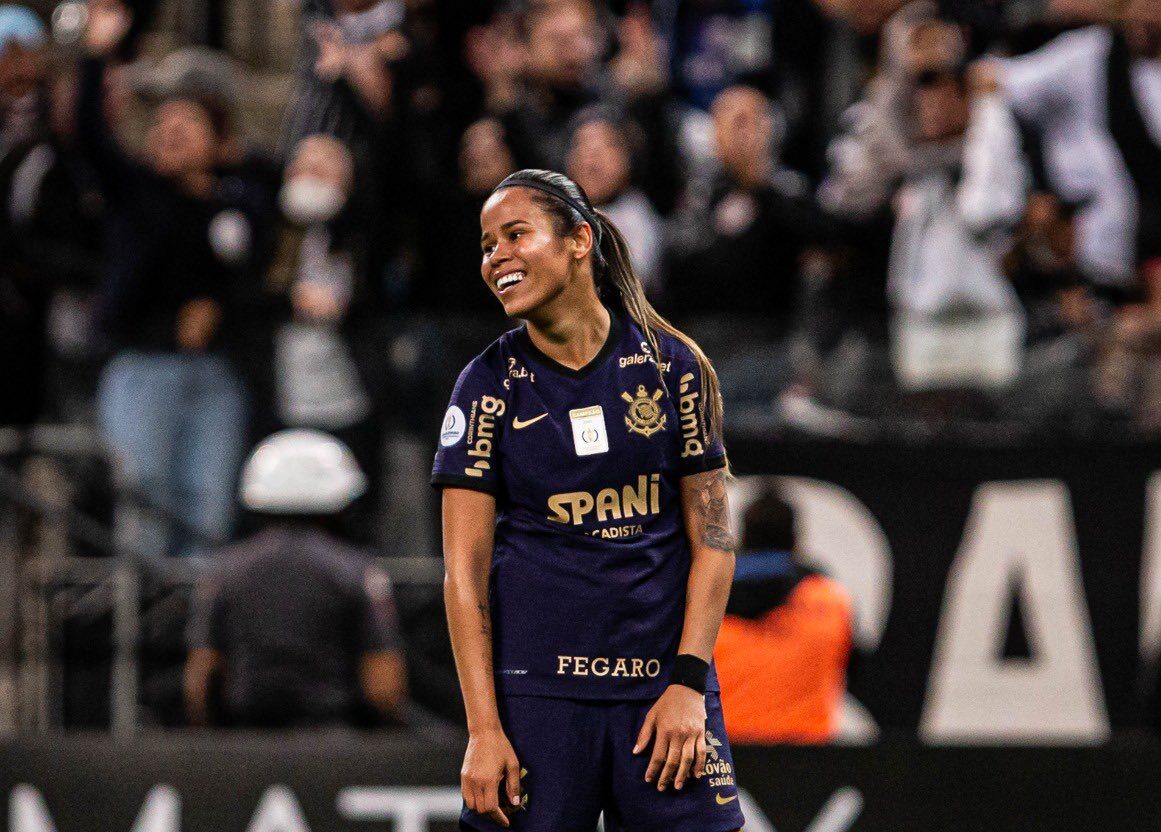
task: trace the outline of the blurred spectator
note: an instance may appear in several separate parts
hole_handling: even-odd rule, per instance
[[[376,326],[382,312],[368,280],[368,243],[359,214],[365,193],[356,187],[356,165],[350,149],[335,137],[321,134],[303,138],[293,150],[278,199],[284,218],[279,255],[265,282],[272,314],[268,320],[256,319],[251,326],[253,344],[247,367],[255,393],[254,432],[261,436],[283,427],[317,428],[331,432],[351,447],[371,486],[348,514],[351,534],[364,543],[372,539],[372,516],[381,477],[381,419],[372,394],[378,371],[366,340],[366,329]]]
[[[567,174],[587,192],[593,205],[607,215],[621,231],[627,240],[634,267],[649,294],[655,296],[661,292],[661,264],[663,253],[663,232],[661,219],[643,192],[634,185],[632,176],[637,147],[633,147],[633,140],[642,138],[635,132],[635,125],[620,122],[610,114],[598,110],[582,112],[578,117],[569,150]]]
[[[909,5],[909,0],[814,0],[828,14],[844,18],[862,34],[872,34],[880,32],[892,15],[902,7]]]
[[[516,168],[507,133],[500,119],[485,117],[468,126],[461,137],[455,171],[425,181],[409,202],[417,230],[413,244],[418,255],[404,313],[389,319],[390,341],[385,350],[392,364],[391,383],[396,402],[392,411],[404,429],[424,436],[437,423],[445,406],[447,380],[458,372],[458,367],[478,353],[480,344],[489,343],[512,325],[481,278],[479,214],[493,188]]]
[[[426,313],[499,315],[499,308],[480,277],[479,214],[484,202],[494,187],[516,168],[505,128],[498,119],[486,117],[470,125],[461,136],[457,164],[454,174],[428,182],[415,197],[421,228],[427,229],[438,223],[440,234],[422,231],[415,243],[422,260],[409,297],[410,306]]]
[[[354,184],[354,161],[348,149],[333,136],[317,135],[302,139],[293,151],[280,195],[281,210],[296,232],[292,241],[290,271],[286,276],[294,320],[279,331],[276,367],[279,415],[286,425],[315,427],[333,431],[349,427],[367,416],[369,405],[342,341],[337,338],[336,326],[350,308],[357,281],[357,241],[339,238],[339,220],[350,199]]]
[[[1069,32],[1031,54],[997,63],[1004,94],[1016,114],[1042,135],[1046,168],[1052,188],[1072,202],[1085,203],[1078,215],[1079,264],[1087,278],[1122,295],[1132,292],[1136,263],[1161,253],[1161,187],[1157,173],[1161,159],[1161,14],[1151,0],[1128,2],[1119,25],[1096,26]]]
[[[265,439],[248,459],[240,487],[243,505],[264,517],[264,528],[251,538],[216,552],[211,573],[199,588],[189,630],[190,652],[184,675],[187,712],[192,723],[271,728],[366,725],[394,715],[406,693],[405,672],[390,581],[366,554],[339,541],[328,530],[328,519],[345,509],[365,488],[365,479],[346,446],[318,431],[290,430]]]
[[[48,389],[52,353],[77,358],[80,365],[91,356],[92,340],[87,323],[87,301],[97,279],[101,204],[90,175],[75,152],[72,119],[66,116],[73,91],[65,79],[54,82],[48,74],[45,29],[32,11],[20,6],[0,6],[0,264],[0,351],[9,358],[0,393],[0,424],[29,423],[52,413],[57,419],[72,409],[60,383]]]
[[[3,122],[0,138],[4,149],[26,142],[36,137],[43,127],[43,82],[45,77],[46,37],[44,26],[34,12],[24,6],[0,5],[0,102],[3,106]]]
[[[962,38],[949,27],[933,27],[935,4],[926,0],[917,0],[906,5],[882,23],[878,65],[864,97],[844,115],[845,129],[835,140],[829,150],[830,169],[820,191],[820,198],[827,209],[850,219],[866,219],[889,203],[909,164],[914,131],[912,103],[915,91],[915,79],[921,66],[959,65],[965,56]],[[869,14],[884,7],[883,2],[853,5]]]
[[[0,264],[0,352],[11,357],[0,391],[0,424],[25,424],[36,420],[86,417],[92,393],[96,349],[91,326],[92,292],[98,280],[102,205],[92,177],[75,148],[72,114],[73,91],[72,74],[51,77],[42,24],[27,8],[4,5],[0,9]]]
[[[895,199],[896,223],[892,242],[888,290],[894,312],[892,339],[897,380],[906,391],[944,388],[997,389],[1010,384],[1020,369],[1025,323],[1016,293],[1002,271],[1002,258],[1011,242],[1010,232],[1023,214],[1027,179],[1016,122],[996,92],[994,80],[981,70],[969,76],[960,65],[936,56],[915,58],[914,143],[902,186]],[[946,28],[940,23],[928,23],[912,29],[913,47],[929,32]]]
[[[526,88],[513,88],[500,103],[501,113],[518,166],[564,170],[571,122],[579,110],[600,100],[605,90],[602,83],[600,59],[603,47],[603,34],[595,6],[591,0],[551,0],[531,5],[525,16],[523,37],[518,46],[509,44],[523,53],[522,65],[513,61],[513,67],[522,66]],[[493,90],[500,81],[508,84],[509,78],[493,79]],[[495,91],[489,91],[489,101],[499,98]]]
[[[996,389],[1010,383],[1020,369],[1024,324],[1016,295],[1001,271],[1001,259],[1011,240],[1007,232],[1023,214],[1026,177],[1016,123],[995,90],[995,82],[985,70],[969,76],[964,69],[964,46],[958,29],[928,17],[931,8],[915,2],[896,14],[885,33],[885,77],[857,116],[852,131],[834,145],[835,169],[821,191],[825,204],[846,216],[864,217],[893,200],[895,224],[888,268],[888,295],[894,311],[892,338],[896,378],[906,391],[947,388]]]
[[[886,291],[893,219],[892,202],[910,162],[914,129],[912,108],[916,60],[961,62],[965,45],[960,37],[946,37],[947,29],[928,30],[922,38],[912,39],[912,32],[935,18],[937,8],[934,0],[873,0],[864,4],[843,0],[815,0],[831,15],[848,23],[863,37],[877,36],[877,60],[861,98],[837,118],[839,131],[827,148],[828,166],[816,196],[825,210],[842,221],[843,242],[835,275],[822,294],[832,318],[817,339],[828,352],[827,369],[818,380],[825,389],[825,397],[842,407],[880,416],[894,388],[888,343],[890,310]]]
[[[1145,295],[1145,302],[1125,305],[1112,322],[1098,368],[1097,391],[1103,404],[1128,413],[1136,424],[1152,434],[1161,431],[1161,257],[1145,264],[1140,273]]]
[[[359,144],[370,137],[376,127],[388,114],[393,99],[393,76],[388,64],[403,57],[409,49],[406,38],[398,31],[407,10],[402,0],[304,0],[301,15],[302,34],[297,62],[298,84],[288,111],[281,144],[288,150],[304,137],[317,133],[330,133],[348,142]]]
[[[742,744],[825,743],[836,737],[846,685],[846,671],[852,648],[853,620],[850,596],[837,582],[801,564],[796,548],[793,510],[773,485],[766,484],[744,513],[742,546],[727,610],[713,655],[722,689],[722,701],[730,738]]]
[[[1095,321],[1096,312],[1076,260],[1076,214],[1084,206],[1064,201],[1050,192],[1039,191],[1029,195],[1027,207],[1011,248],[1004,260],[1004,269],[1022,302],[1027,316],[1027,339],[1030,344],[1038,344],[1091,326]]]
[[[1025,361],[1017,384],[1002,402],[1005,412],[1029,434],[1057,435],[1063,426],[1071,425],[1084,430],[1083,425],[1118,417],[1124,410],[1111,400],[1100,407],[1094,394],[1093,369],[1106,328],[1102,303],[1094,297],[1077,264],[1076,215],[1082,206],[1072,204],[1049,192],[1039,191],[1030,194],[1024,217],[1017,229],[1012,247],[1004,259],[1004,269],[1023,305],[1027,322]]]
[[[711,183],[692,183],[675,224],[672,242],[672,265],[667,286],[673,317],[683,322],[715,360],[726,399],[734,417],[742,422],[770,420],[774,399],[793,376],[786,345],[802,302],[801,264],[809,249],[834,239],[833,225],[806,194],[803,179],[777,166],[776,115],[769,99],[754,87],[734,86],[719,94],[712,108],[716,155],[719,167]]]
[[[118,350],[102,374],[99,407],[102,432],[117,457],[123,482],[145,500],[176,520],[177,529],[158,519],[143,524],[137,544],[149,554],[189,554],[200,543],[226,541],[232,528],[234,484],[244,442],[245,402],[240,379],[222,350],[223,334],[231,324],[231,296],[238,282],[235,267],[255,236],[243,216],[222,195],[217,170],[230,115],[215,102],[184,91],[167,98],[155,109],[147,138],[148,162],[139,162],[126,155],[106,122],[102,94],[106,57],[114,53],[130,26],[131,14],[117,0],[95,0],[90,6],[78,100],[78,139],[108,203],[107,248],[100,314],[103,325]]]
[[[672,59],[675,86],[692,105],[707,110],[713,101],[724,89],[737,83],[744,78],[754,83],[764,76],[768,79],[773,72],[771,47],[773,7],[781,4],[768,0],[753,0],[743,3],[715,1],[678,4],[674,22]]]
[[[565,170],[574,119],[582,109],[600,103],[619,106],[643,129],[650,152],[643,162],[640,185],[660,212],[671,211],[681,186],[676,139],[678,112],[667,84],[663,46],[646,5],[633,4],[618,25],[619,49],[605,70],[600,62],[608,37],[594,0],[547,0],[531,4],[519,20],[508,13],[497,14],[488,25],[474,29],[466,44],[470,66],[485,86],[485,99],[491,114],[501,117],[517,166]]]
[[[719,167],[710,186],[699,183],[689,189],[675,240],[675,260],[670,286],[675,315],[682,319],[699,314],[728,314],[764,324],[770,334],[785,334],[791,325],[798,299],[798,274],[802,252],[812,241],[828,239],[828,226],[820,211],[805,195],[805,182],[777,166],[777,119],[770,100],[754,87],[740,86],[728,88],[715,100],[712,110],[716,157]],[[713,274],[714,291],[706,291],[705,278]]]
[[[523,80],[528,66],[528,50],[521,36],[519,18],[514,12],[504,9],[495,12],[487,22],[471,28],[466,34],[464,42],[465,61],[482,87],[484,108],[487,112],[496,115],[509,112],[519,104]]]
[[[610,61],[610,73],[614,89],[609,96],[641,130],[649,152],[641,157],[636,181],[660,213],[668,215],[674,210],[684,186],[684,171],[680,163],[678,136],[685,107],[671,92],[665,60],[670,48],[664,41],[648,5],[641,2],[630,3],[617,28],[618,51]]]
[[[786,115],[787,127],[784,156],[790,166],[807,174],[814,183],[820,180],[826,165],[826,146],[837,129],[840,116],[860,94],[866,78],[860,39],[850,27],[827,16],[814,0],[779,0],[773,7],[772,95]]]
[[[145,101],[157,104],[173,98],[189,98],[202,102],[212,111],[229,115],[221,120],[215,171],[217,180],[215,197],[220,204],[221,210],[210,227],[210,241],[215,253],[241,280],[233,294],[241,319],[252,311],[245,307],[261,289],[275,252],[278,214],[277,196],[281,182],[281,167],[265,152],[251,144],[236,127],[235,113],[239,105],[241,80],[236,76],[231,59],[222,52],[202,47],[187,47],[168,54],[154,65],[145,65],[144,60],[130,67],[136,91]],[[239,352],[235,339],[229,336],[226,346],[234,355]]]

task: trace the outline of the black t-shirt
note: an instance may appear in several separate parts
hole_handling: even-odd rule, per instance
[[[172,352],[178,349],[175,335],[180,312],[191,300],[210,299],[227,313],[237,284],[237,271],[215,252],[212,241],[214,223],[237,226],[236,204],[217,192],[202,198],[184,193],[175,183],[131,158],[122,148],[103,115],[104,64],[98,59],[86,59],[81,65],[77,105],[77,149],[91,168],[106,205],[104,273],[99,293],[98,316],[102,327],[117,346],[139,350]],[[216,335],[209,346],[217,348],[221,341]]]
[[[837,228],[809,198],[790,195],[771,185],[747,189],[723,179],[716,184],[707,215],[696,220],[708,227],[708,235],[690,250],[677,254],[671,266],[669,285],[673,317],[680,321],[690,321],[702,316],[726,315],[741,320],[760,320],[781,331],[789,328],[801,301],[799,280],[800,258],[807,246],[833,243],[837,238]]]
[[[396,651],[402,649],[390,581],[367,555],[315,529],[274,526],[245,541],[219,551],[212,575],[199,587],[188,634],[189,647],[214,649],[223,655],[222,706],[228,721],[244,725],[292,725],[350,721],[362,702],[358,681],[359,658],[368,653]]]

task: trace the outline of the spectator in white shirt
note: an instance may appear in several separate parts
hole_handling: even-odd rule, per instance
[[[960,66],[935,64],[918,68],[913,104],[915,133],[910,162],[894,202],[896,221],[890,254],[888,293],[894,313],[892,337],[896,374],[905,390],[957,387],[995,389],[1009,384],[1019,372],[1024,335],[1024,318],[1017,295],[1003,273],[1002,260],[1024,208],[1027,179],[1016,122],[997,93],[994,80],[984,72],[966,73]]]
[[[1153,166],[1134,162],[1137,153],[1152,144],[1152,153],[1161,159],[1161,31],[1156,11],[1148,12],[1148,2],[1131,3],[1120,26],[1095,26],[1065,33],[1040,49],[1022,57],[998,61],[1000,81],[1007,101],[1018,117],[1040,130],[1043,137],[1045,163],[1052,187],[1069,200],[1086,203],[1078,218],[1079,264],[1086,275],[1096,283],[1127,288],[1133,284],[1138,256],[1138,196],[1149,197],[1149,180],[1156,180],[1156,170],[1134,170]],[[1138,125],[1135,137],[1128,139],[1109,103],[1128,108],[1128,118]]]

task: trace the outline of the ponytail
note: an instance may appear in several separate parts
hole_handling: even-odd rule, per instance
[[[626,241],[618,228],[603,212],[593,210],[602,227],[599,252],[603,267],[597,278],[599,288],[604,284],[616,293],[625,311],[638,325],[645,335],[661,373],[661,357],[656,331],[664,332],[677,339],[692,351],[699,368],[702,397],[699,415],[704,432],[710,441],[723,439],[724,408],[719,379],[711,361],[695,340],[677,328],[657,311],[647,298],[643,284],[632,266]]]
[[[593,235],[592,259],[594,278],[599,294],[617,302],[641,329],[652,351],[663,388],[667,388],[661,366],[661,357],[657,332],[664,332],[682,342],[693,354],[699,367],[701,398],[698,414],[703,432],[709,441],[723,441],[723,404],[718,376],[710,360],[697,343],[658,313],[646,297],[643,285],[630,260],[628,246],[621,232],[607,216],[594,208],[584,190],[567,176],[553,171],[527,169],[508,175],[492,192],[509,187],[525,187],[535,191],[534,198],[555,220],[559,234],[569,233],[583,222],[589,225]]]

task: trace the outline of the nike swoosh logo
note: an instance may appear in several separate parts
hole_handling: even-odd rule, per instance
[[[519,430],[529,426],[548,416],[547,412],[526,421],[521,421],[518,417],[514,417],[512,424],[514,429]]]
[[[735,794],[728,797],[724,797],[719,793],[715,795],[715,799],[718,805],[725,805],[737,799],[739,794]]]

